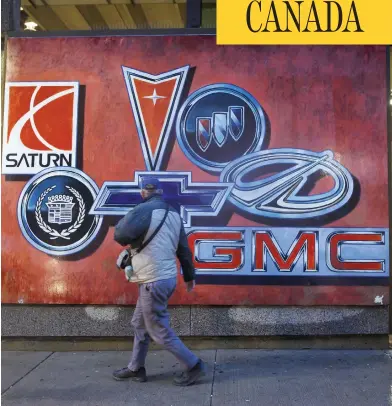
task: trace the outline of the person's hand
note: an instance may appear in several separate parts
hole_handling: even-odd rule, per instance
[[[195,280],[191,281],[186,282],[187,291],[190,292],[194,289],[196,284],[195,281]]]

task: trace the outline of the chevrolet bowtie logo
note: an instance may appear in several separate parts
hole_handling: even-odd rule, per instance
[[[185,227],[191,227],[192,217],[217,216],[222,208],[232,189],[233,185],[228,183],[202,183],[192,182],[190,172],[135,172],[135,180],[132,182],[105,182],[100,190],[98,195],[90,211],[90,214],[101,215],[123,216],[124,215],[142,201],[140,193],[142,180],[144,176],[156,176],[162,186],[164,193],[164,199],[180,212]]]

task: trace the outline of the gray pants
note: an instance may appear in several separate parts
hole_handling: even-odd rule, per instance
[[[134,343],[132,355],[128,368],[134,371],[138,370],[140,367],[144,367],[150,341],[150,337],[157,343],[164,346],[170,352],[189,369],[193,368],[199,360],[181,341],[170,327],[170,323],[169,314],[167,308],[168,301],[175,289],[176,285],[176,278],[172,278],[139,285],[139,296],[132,320],[132,325],[134,329]]]

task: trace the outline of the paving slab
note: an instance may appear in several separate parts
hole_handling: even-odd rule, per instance
[[[5,392],[10,387],[27,374],[34,368],[52,354],[52,352],[40,352],[18,351],[8,351],[6,352],[2,352],[1,357],[1,366],[2,370],[1,379],[1,393]]]
[[[139,406],[143,405],[162,406],[210,406],[213,375],[213,368],[216,351],[211,350],[195,352],[206,361],[209,366],[207,375],[197,385],[187,388],[176,387],[171,383],[175,372],[181,372],[181,367],[173,356],[165,351],[149,352],[146,366],[150,382],[144,383],[137,383],[130,381],[119,382],[112,379],[111,374],[114,369],[118,369],[127,365],[131,352],[92,352],[56,353],[3,395],[1,403],[5,406],[57,406],[68,405],[87,406],[116,405]]]
[[[392,373],[392,354],[385,351],[358,351],[304,350],[300,351],[280,350],[218,350],[213,390],[212,405],[239,406],[258,406],[262,405],[275,406],[385,406],[392,405],[391,391]]]

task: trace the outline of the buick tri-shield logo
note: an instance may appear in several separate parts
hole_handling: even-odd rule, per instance
[[[261,107],[255,98],[243,89],[229,84],[217,84],[204,87],[193,93],[183,105],[178,115],[176,131],[179,143],[188,158],[195,164],[203,169],[213,172],[220,172],[231,161],[244,155],[261,149],[265,135],[265,118]]]
[[[42,251],[54,255],[68,255],[78,252],[88,245],[95,237],[102,223],[102,217],[88,214],[97,195],[97,186],[85,173],[73,168],[47,169],[30,180],[26,185],[19,201],[18,208],[19,223],[24,236],[33,246]]]

